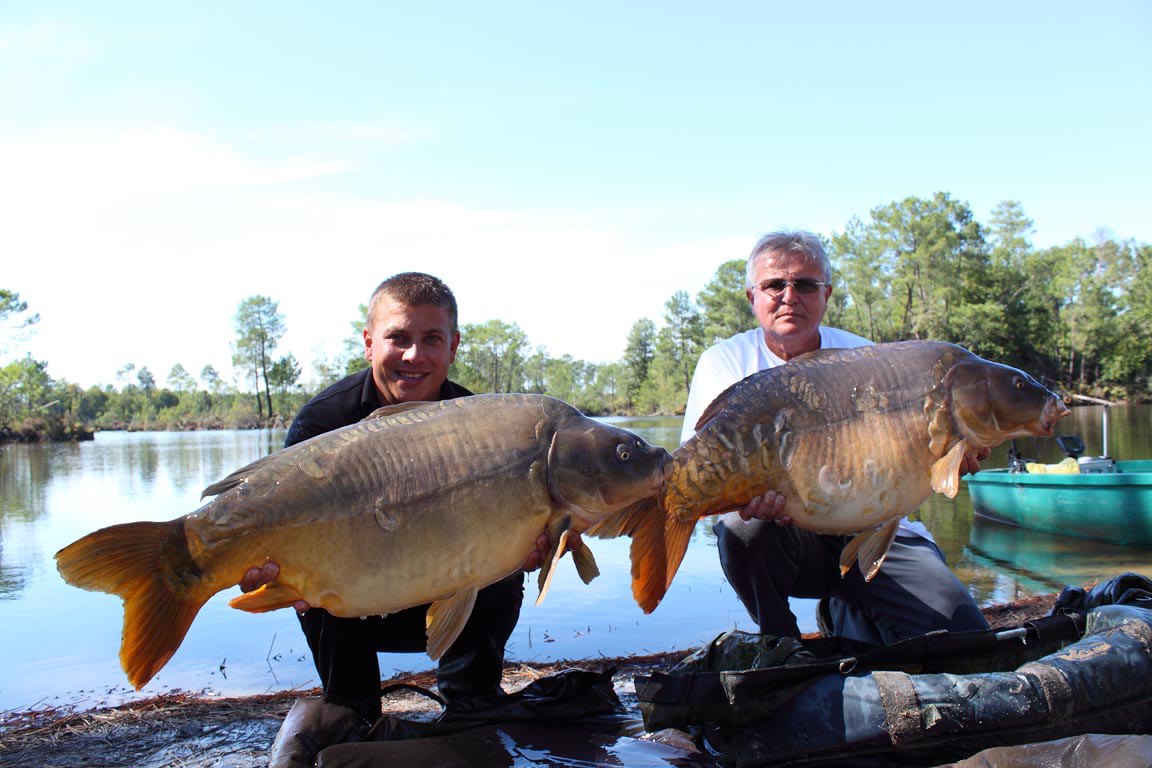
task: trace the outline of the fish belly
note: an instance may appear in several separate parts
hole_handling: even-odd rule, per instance
[[[664,498],[672,514],[686,518],[740,509],[755,497],[771,489],[786,497],[785,513],[801,528],[824,534],[846,534],[865,530],[911,511],[931,494],[929,470],[932,458],[928,450],[926,428],[917,429],[916,413],[900,411],[857,413],[825,423],[791,423],[787,407],[774,407],[752,420],[735,412],[731,418],[714,423],[682,447]]]
[[[202,550],[197,560],[229,587],[249,568],[272,560],[280,565],[279,583],[294,588],[306,602],[338,616],[353,617],[386,614],[446,597],[467,586],[487,586],[521,568],[549,517],[549,509],[535,510],[506,505],[473,504],[432,510],[413,507],[393,509],[389,515],[379,514],[369,506],[362,514],[318,519],[282,526],[259,535],[219,543],[210,550]]]
[[[901,413],[865,414],[838,424],[836,428],[801,437],[800,444],[785,470],[788,485],[795,491],[788,495],[785,511],[799,527],[822,534],[847,534],[869,529],[911,512],[931,494],[930,467],[932,458],[927,447],[927,436],[917,438],[910,427],[917,426]]]

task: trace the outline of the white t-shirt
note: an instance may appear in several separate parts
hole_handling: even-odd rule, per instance
[[[695,426],[706,407],[724,390],[751,374],[781,365],[786,362],[770,351],[760,328],[755,328],[730,337],[708,348],[702,353],[695,369],[689,393],[680,441],[685,442],[695,434]],[[838,329],[819,326],[821,349],[852,348],[870,345],[871,341],[857,335]],[[901,535],[917,535],[933,540],[925,525],[903,518],[897,532]]]

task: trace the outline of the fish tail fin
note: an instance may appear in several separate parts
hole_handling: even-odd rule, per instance
[[[649,497],[633,504],[626,511],[629,518],[628,532],[631,537],[630,554],[633,598],[645,613],[651,613],[661,601],[667,589],[667,555],[664,532],[664,516],[656,497]]]
[[[172,585],[199,574],[199,570],[188,551],[182,519],[164,523],[138,522],[108,527],[88,535],[60,550],[55,556],[59,573],[68,584],[84,589],[118,595],[124,601],[124,619],[120,657],[121,665],[133,687],[138,691],[159,671],[177,650],[195,617],[212,592],[203,590],[175,593]]]
[[[666,577],[665,590],[669,587],[682,562],[696,524],[696,519],[684,520],[674,516],[667,516],[665,521],[664,544],[666,556]]]
[[[651,613],[661,601],[683,557],[694,522],[683,523],[666,515],[659,496],[650,496],[636,502],[588,529],[587,534],[603,538],[610,538],[626,535],[631,537],[630,553],[633,597],[646,614]]]

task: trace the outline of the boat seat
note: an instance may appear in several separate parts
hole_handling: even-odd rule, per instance
[[[1047,464],[1030,462],[1025,464],[1026,471],[1031,474],[1080,474],[1080,468],[1079,463],[1076,458],[1069,456],[1060,462],[1055,464]]]

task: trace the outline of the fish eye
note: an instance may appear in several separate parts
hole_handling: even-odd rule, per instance
[[[617,445],[616,450],[617,457],[622,461],[629,461],[631,454],[631,450],[627,444],[622,443]]]
[[[1025,382],[1022,376],[1013,376],[1012,383],[1015,388],[1021,390],[1025,388]]]

